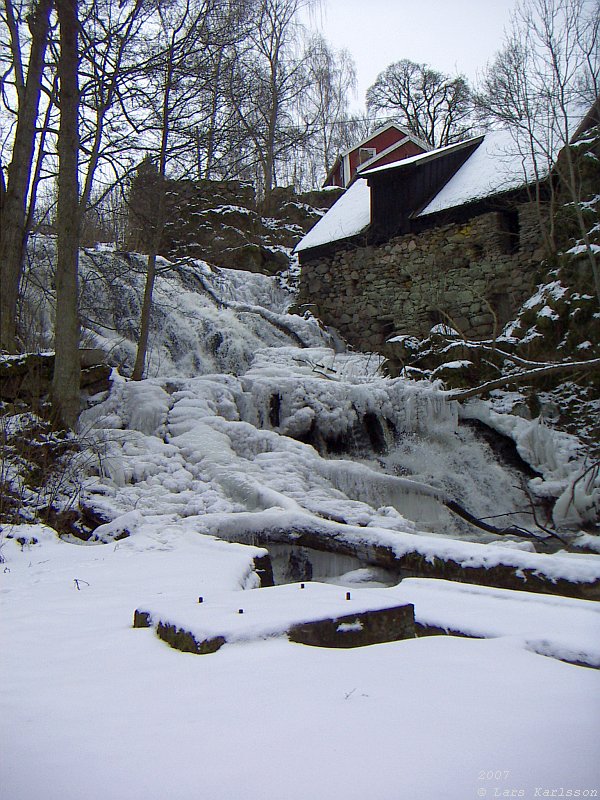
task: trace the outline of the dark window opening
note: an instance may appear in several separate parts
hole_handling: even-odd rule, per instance
[[[520,232],[519,215],[517,209],[508,209],[498,214],[498,226],[500,234],[500,245],[503,253],[511,255],[518,252],[520,244]]]
[[[441,312],[437,309],[430,308],[427,312],[428,320],[431,329],[437,325],[446,323],[445,319]]]
[[[376,155],[376,148],[364,147],[359,149],[359,164],[362,164],[369,160]]]

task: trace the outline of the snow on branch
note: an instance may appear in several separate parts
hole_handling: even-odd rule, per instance
[[[526,383],[530,380],[539,377],[564,372],[586,370],[592,370],[600,368],[600,358],[583,361],[565,362],[558,364],[550,364],[521,372],[512,373],[483,383],[477,386],[466,389],[449,391],[445,395],[445,399],[459,401],[481,395],[494,389],[501,388],[510,384],[514,385]]]

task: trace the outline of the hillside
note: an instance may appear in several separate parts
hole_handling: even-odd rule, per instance
[[[294,265],[275,275],[229,268],[190,257],[159,260],[147,380],[130,382],[144,275],[143,255],[98,247],[81,252],[81,315],[92,362],[100,349],[113,370],[86,390],[78,436],[55,433],[43,419],[50,355],[30,371],[27,358],[3,358],[3,379],[22,368],[22,383],[3,396],[1,638],[10,644],[0,652],[3,786],[11,800],[92,798],[187,799],[201,793],[212,799],[282,797],[392,798],[399,788],[414,800],[461,800],[490,785],[523,787],[596,785],[598,768],[590,747],[598,715],[590,699],[598,694],[598,603],[600,584],[597,520],[600,491],[585,442],[548,418],[507,413],[515,397],[505,392],[459,405],[438,380],[384,374],[382,354],[354,352],[309,314],[292,314]],[[311,647],[293,642],[292,627],[321,620],[325,609],[336,637],[360,636],[367,610],[407,607],[415,626],[365,647]],[[43,351],[51,344],[53,237],[32,239],[27,286],[30,350]]]

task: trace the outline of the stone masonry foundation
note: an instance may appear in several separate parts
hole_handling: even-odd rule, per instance
[[[378,246],[341,245],[335,252],[306,254],[301,258],[302,272],[298,304],[309,307],[326,324],[336,327],[351,344],[364,350],[381,350],[389,337],[395,334],[407,334],[425,337],[435,323],[444,322],[470,338],[484,338],[499,332],[530,292],[535,283],[535,269],[544,255],[540,242],[538,212],[533,202],[519,205],[510,214],[500,211],[481,214],[464,223],[454,223],[394,238]]]

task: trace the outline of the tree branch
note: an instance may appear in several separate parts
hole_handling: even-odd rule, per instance
[[[522,384],[539,377],[563,372],[600,369],[600,358],[585,361],[571,362],[566,362],[559,364],[552,364],[518,373],[514,373],[483,383],[478,386],[463,390],[456,390],[450,391],[445,394],[446,399],[459,401],[483,394],[497,388],[501,388],[510,384]]]

